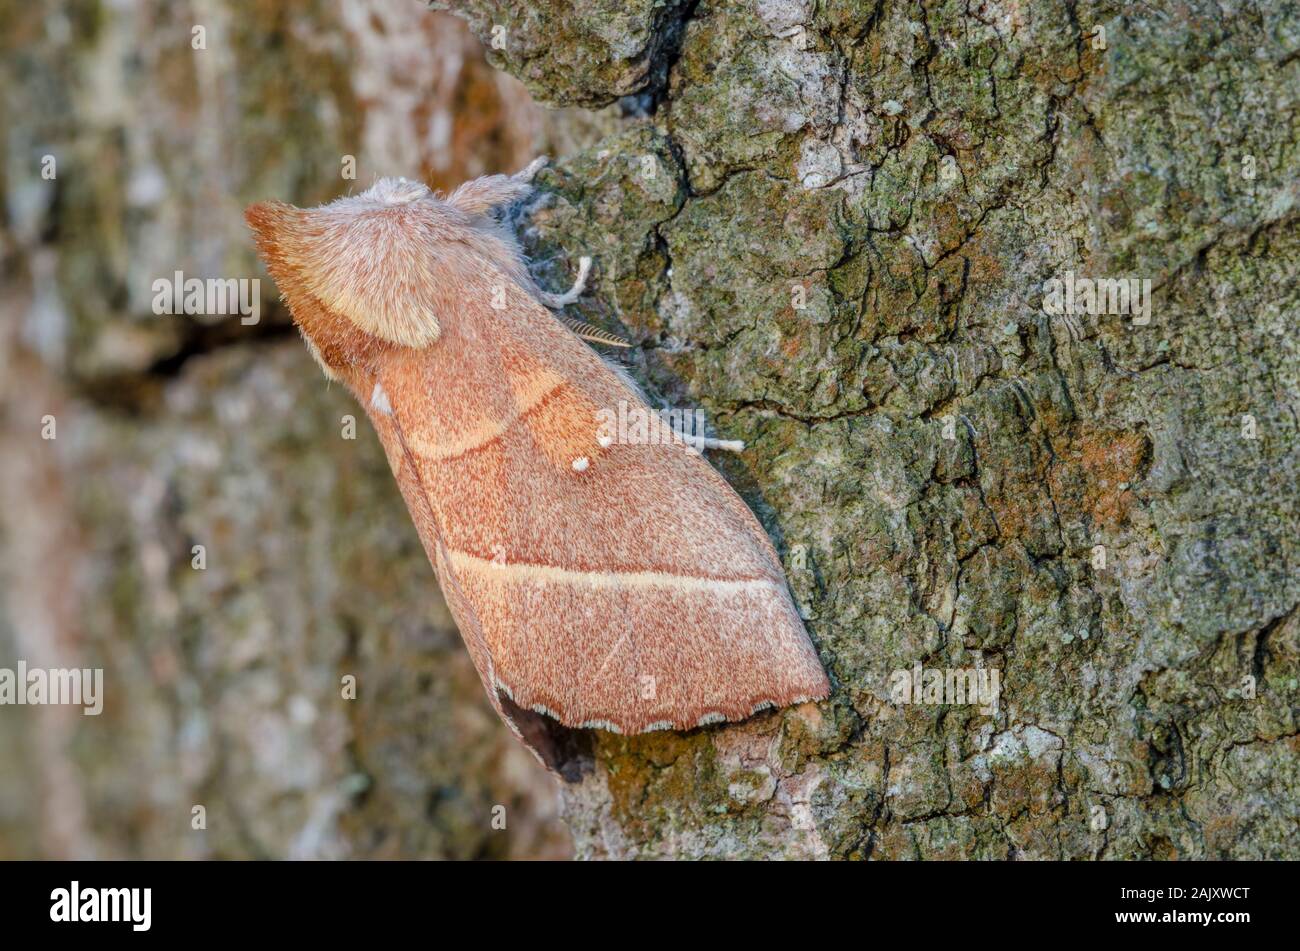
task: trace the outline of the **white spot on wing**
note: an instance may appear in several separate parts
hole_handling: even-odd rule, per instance
[[[589,460],[586,456],[575,458],[572,462],[572,467],[574,471],[579,472],[585,471],[589,465]]]
[[[371,397],[371,404],[374,409],[385,415],[392,415],[392,408],[387,396],[380,383],[376,382]]]

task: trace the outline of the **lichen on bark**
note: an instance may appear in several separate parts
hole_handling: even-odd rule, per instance
[[[309,205],[345,192],[338,160],[356,157],[360,181],[398,173],[444,187],[474,173],[519,169],[542,140],[556,157],[518,223],[544,284],[565,287],[578,254],[595,256],[592,290],[569,312],[633,338],[625,363],[656,400],[703,409],[719,434],[747,441],[744,455],[714,460],[769,530],[835,690],[829,700],[696,731],[627,737],[596,731],[591,767],[563,789],[564,813],[581,857],[1098,858],[1296,857],[1300,794],[1297,360],[1300,17],[1275,4],[794,0],[510,4],[451,0],[498,64],[559,110],[540,117],[508,76],[488,73],[445,15],[391,3],[213,6],[207,59],[185,53],[192,24],[164,3],[72,4],[57,15],[2,0],[3,50],[6,309],[18,316],[0,332],[5,443],[29,447],[42,412],[60,416],[59,442],[0,458],[0,488],[25,503],[0,511],[0,654],[107,664],[114,686],[103,718],[0,718],[0,827],[5,856],[510,856],[563,854],[546,778],[490,714],[372,435],[340,441],[340,416],[356,409],[323,382],[278,309],[253,329],[151,316],[148,281],[161,274],[256,274],[239,209],[269,196]],[[1152,318],[1044,313],[1043,282],[1066,274],[1151,280]],[[996,706],[895,703],[890,676],[917,667],[997,670],[1002,693]],[[56,187],[33,171],[47,151],[60,161]],[[357,702],[340,703],[338,677],[357,673]],[[208,829],[188,829],[193,803],[208,805]],[[193,572],[189,552],[206,543],[210,567]],[[489,825],[495,804],[507,806],[508,830]]]
[[[1224,18],[1215,4],[701,2],[689,8],[653,110],[547,174],[528,240],[541,257],[582,251],[597,256],[597,292],[583,314],[633,337],[633,371],[666,402],[703,406],[722,433],[748,441],[741,460],[717,460],[772,533],[835,689],[831,701],[683,734],[597,738],[595,772],[564,791],[580,854],[591,857],[1200,858],[1295,855],[1300,741],[1297,737],[1297,425],[1298,193],[1297,38],[1295,11],[1242,5]],[[498,60],[550,102],[589,101],[605,54],[558,3],[530,6],[537,32],[563,40]],[[997,709],[893,702],[890,673],[916,666],[996,668],[1003,691]],[[1045,314],[1044,282],[1067,274],[1151,280],[1152,316]],[[470,20],[490,21],[490,5],[465,2]]]
[[[192,12],[158,0],[36,5],[0,1],[0,155],[6,226],[0,236],[0,445],[0,666],[102,667],[105,709],[95,718],[65,707],[0,706],[0,858],[457,858],[562,857],[571,853],[550,779],[495,718],[445,606],[375,437],[355,403],[321,377],[256,264],[242,207],[271,196],[309,206],[355,190],[382,175],[403,175],[445,188],[477,174],[521,168],[549,124],[513,79],[489,68],[464,25],[412,3],[214,3]],[[180,270],[188,277],[262,278],[259,320],[154,313],[151,284]],[[57,439],[41,440],[43,416],[57,419]],[[586,118],[576,116],[567,135],[581,137]]]

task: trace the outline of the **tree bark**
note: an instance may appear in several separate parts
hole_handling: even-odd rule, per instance
[[[1186,3],[754,2],[534,4],[516,21],[507,3],[452,2],[487,43],[498,25],[505,45],[488,56],[549,103],[620,104],[626,126],[542,178],[552,202],[534,215],[539,253],[595,254],[598,290],[582,316],[633,337],[635,373],[671,405],[703,406],[721,434],[748,442],[742,458],[716,460],[778,541],[794,592],[836,689],[830,702],[756,716],[743,724],[631,738],[599,733],[588,772],[564,797],[582,857],[1201,858],[1295,856],[1298,807],[1297,367],[1300,18],[1277,5]],[[1150,280],[1151,314],[1046,314],[1045,281],[1073,277]],[[901,702],[892,678],[917,668],[997,670],[1002,691],[998,705]]]
[[[270,196],[312,205],[364,187],[381,174],[420,177],[440,187],[528,162],[550,124],[514,80],[485,66],[479,44],[454,17],[396,3],[205,4],[193,11],[159,0],[112,4],[0,4],[5,222],[0,358],[0,667],[102,667],[105,711],[95,718],[68,707],[0,707],[0,858],[553,857],[572,854],[551,780],[495,718],[439,594],[377,441],[354,401],[319,375],[255,259],[241,209]],[[153,313],[151,282],[180,270],[189,278],[262,278],[260,322]],[[54,416],[56,439],[41,439],[43,416]],[[45,155],[55,158],[53,178],[42,177]]]
[[[1300,805],[1297,369],[1300,15],[1276,4],[978,3],[826,0],[446,2],[479,36],[495,75],[449,16],[391,2],[206,7],[207,50],[192,49],[192,16],[156,0],[46,14],[1,0],[6,207],[0,539],[0,663],[103,666],[107,709],[97,718],[53,708],[1,709],[0,857],[515,856],[567,854],[551,779],[492,716],[369,427],[342,436],[352,402],[325,384],[264,283],[262,324],[154,316],[149,283],[156,277],[258,275],[239,210],[269,196],[313,205],[392,173],[447,186],[473,174],[519,168],[540,148],[557,156],[520,224],[543,284],[563,289],[581,253],[595,257],[592,290],[569,313],[634,339],[628,369],[665,406],[702,408],[717,434],[747,441],[743,455],[714,459],[771,533],[834,688],[830,700],[693,731],[626,737],[596,731],[560,806],[579,857],[1052,858],[1296,858]],[[1045,281],[1067,278],[1151,280],[1151,315],[1045,313]],[[896,686],[915,670],[998,672],[998,703],[903,702]],[[40,440],[43,415],[58,419],[58,439]],[[538,112],[508,73],[556,111]],[[58,157],[58,179],[40,178],[44,155]],[[345,155],[357,158],[357,180],[339,177]]]

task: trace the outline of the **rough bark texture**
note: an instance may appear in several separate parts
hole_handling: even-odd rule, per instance
[[[398,173],[446,187],[483,172],[516,169],[532,158],[549,125],[515,80],[486,66],[480,46],[460,21],[407,3],[255,3],[186,5],[142,0],[133,3],[0,4],[5,279],[0,330],[0,665],[104,667],[106,710],[99,718],[63,708],[0,706],[0,857],[522,857],[571,855],[552,780],[506,732],[489,706],[444,605],[374,435],[350,397],[324,382],[263,275],[261,323],[153,314],[151,282],[179,270],[192,277],[255,277],[260,273],[241,214],[246,203],[274,196],[310,205]],[[43,415],[57,418],[56,439],[41,440]],[[357,416],[356,439],[343,438],[343,415]],[[55,178],[41,178],[44,155],[58,159]],[[356,157],[356,180],[342,177],[345,155]],[[193,26],[205,26],[205,49],[193,48]],[[344,698],[344,676],[356,677],[356,700]],[[205,568],[193,568],[193,545],[204,545]],[[206,808],[205,829],[193,828],[196,805]]]
[[[178,268],[198,276],[256,274],[238,212],[245,202],[273,196],[307,205],[340,194],[339,156],[357,154],[361,184],[377,174],[424,175],[436,184],[522,163],[539,138],[559,156],[522,226],[544,281],[562,287],[579,252],[595,255],[594,290],[571,313],[633,337],[630,370],[668,405],[704,407],[720,434],[749,441],[744,456],[716,460],[772,533],[835,689],[831,700],[728,726],[631,738],[593,732],[594,755],[562,797],[581,857],[1190,858],[1300,856],[1298,380],[1300,12],[1279,3],[631,2],[448,3],[539,100],[573,107],[543,121],[491,76],[459,84],[476,59],[436,14],[398,4],[231,4],[193,12],[150,1],[43,14],[0,2],[4,24],[5,374],[0,662],[103,664],[110,708],[97,720],[56,708],[1,714],[0,855],[518,855],[562,853],[550,783],[490,715],[371,432],[339,439],[349,400],[326,386],[277,311],[253,329],[150,314],[149,282]],[[1151,323],[1116,315],[1048,317],[1042,282],[1065,274],[1152,280]],[[890,675],[915,667],[998,669],[999,706],[894,703]],[[208,17],[210,57],[190,51],[190,27]],[[59,154],[58,187],[39,179],[40,157]],[[57,441],[38,439],[43,413],[59,417]],[[358,675],[358,701],[338,699],[344,673]],[[208,830],[190,829],[191,805],[207,805]],[[491,829],[489,810],[507,804],[508,830]],[[189,568],[196,543],[207,545],[208,569]],[[447,128],[479,144],[447,148]]]
[[[602,103],[638,90],[626,127],[542,178],[553,197],[534,213],[536,243],[596,254],[599,291],[585,313],[636,338],[635,370],[670,403],[705,406],[724,435],[749,441],[746,454],[719,462],[775,537],[836,691],[830,703],[756,717],[743,725],[631,738],[598,733],[593,770],[566,792],[566,813],[582,856],[1169,858],[1295,856],[1299,851],[1297,428],[1300,241],[1296,229],[1300,17],[1294,5],[1237,3],[701,2],[697,4],[532,4],[521,21],[494,3],[456,2],[482,37],[546,36],[494,54],[544,101]],[[1154,289],[1150,324],[1117,315],[1050,317],[1042,310],[1044,282],[1072,270],[1081,276],[1150,278]],[[999,669],[1002,700],[991,716],[972,705],[893,703],[890,673],[923,667]]]

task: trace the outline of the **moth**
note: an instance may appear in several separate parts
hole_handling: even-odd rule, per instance
[[[690,440],[672,438],[635,386],[581,339],[603,339],[596,329],[568,323],[552,313],[582,293],[588,258],[568,294],[547,294],[534,282],[521,249],[498,215],[530,191],[540,160],[515,176],[493,175],[470,180],[445,197],[405,179],[383,179],[363,193],[308,210],[269,200],[245,211],[259,253],[281,291],[310,352],[330,379],[340,381],[358,398],[373,423],[438,581],[495,710],[546,766],[561,772],[567,730],[598,729],[627,734],[691,728],[750,717],[759,710],[826,698],[829,683],[788,591],[776,552],[756,517]],[[643,410],[652,438],[622,441],[598,423],[623,406]]]

